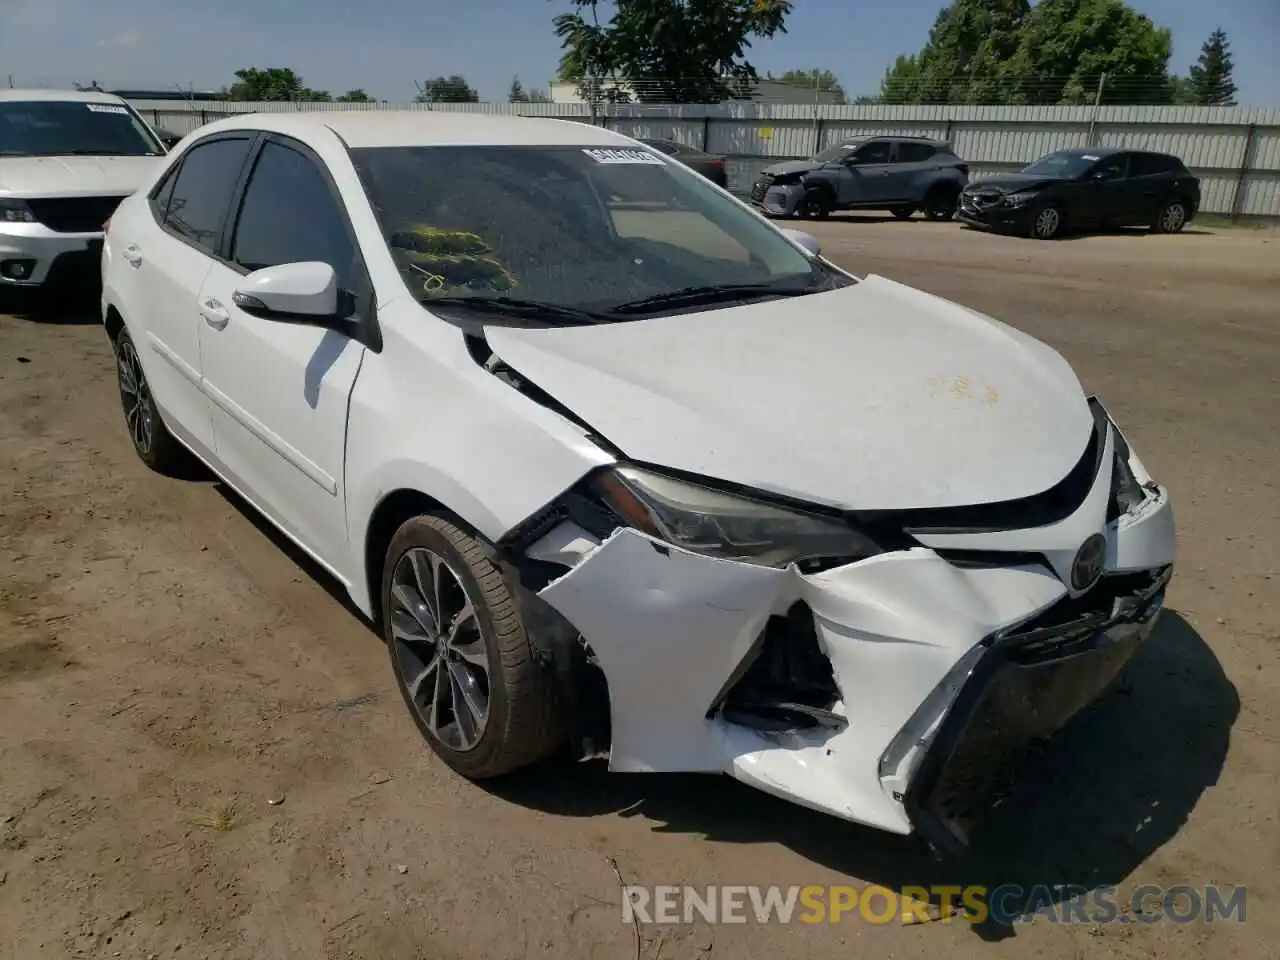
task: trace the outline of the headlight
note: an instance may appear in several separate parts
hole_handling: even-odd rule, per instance
[[[0,199],[0,219],[6,222],[36,222],[26,201],[18,199]]]
[[[1020,206],[1024,205],[1033,199],[1037,195],[1033,192],[1020,192],[1006,195],[1005,200],[1006,205],[1013,206]]]
[[[881,547],[840,519],[801,512],[696,485],[626,465],[603,474],[596,481],[596,490],[620,519],[641,531],[693,552],[777,568],[808,560],[832,560],[851,563],[884,552]]]

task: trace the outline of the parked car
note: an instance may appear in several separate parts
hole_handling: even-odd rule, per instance
[[[685,164],[721,187],[727,189],[726,157],[719,155],[714,155],[673,140],[657,138],[643,138],[641,142]]]
[[[764,168],[752,188],[751,198],[768,216],[822,218],[837,210],[886,210],[904,220],[920,209],[930,220],[948,220],[953,217],[961,191],[968,182],[969,166],[955,155],[949,142],[924,138],[883,136],[856,138],[838,143],[806,160],[789,161]]]
[[[972,310],[875,275],[860,279],[824,261],[812,236],[784,231],[691,171],[602,128],[540,119],[420,112],[249,114],[216,121],[186,140],[112,216],[103,255],[103,320],[117,359],[124,421],[139,458],[166,473],[192,452],[340,582],[384,636],[401,696],[427,743],[452,770],[479,780],[532,764],[568,743],[580,756],[608,752],[613,771],[716,771],[833,815],[957,849],[1002,786],[1010,749],[1050,732],[1102,689],[1152,629],[1173,567],[1174,527],[1168,490],[1154,482],[1111,417],[1052,348]]]
[[[1200,183],[1179,158],[1165,153],[1110,147],[1090,147],[1057,151],[1046,155],[1018,173],[993,176],[968,186],[962,195],[959,219],[974,227],[1015,232],[1039,239],[1054,239],[1070,229],[1146,226],[1159,233],[1179,233],[1198,213],[1201,197]]]
[[[88,92],[0,90],[0,287],[38,287],[67,273],[63,271],[88,268],[96,272],[99,261],[103,225],[121,200],[136,189],[152,173],[165,150],[149,127],[125,101],[113,95]]]

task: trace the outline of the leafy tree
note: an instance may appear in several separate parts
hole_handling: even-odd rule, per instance
[[[266,68],[246,68],[235,71],[236,81],[226,92],[229,99],[240,101],[328,101],[332,99],[328,92],[313,90],[305,86],[302,79],[291,68],[270,67]]]
[[[926,44],[917,56],[908,102],[965,104],[998,102],[1001,98],[1001,66],[1012,57],[1018,45],[1020,30],[1029,12],[1029,0],[956,0],[939,12]]]
[[[370,96],[361,88],[354,88],[335,98],[336,102],[351,102],[366,103],[375,102],[374,98]]]
[[[619,78],[635,91],[640,102],[716,103],[739,93],[757,79],[757,73],[744,55],[753,38],[768,38],[785,31],[784,22],[792,7],[792,0],[613,0],[611,17],[605,25],[600,22],[599,0],[569,0],[574,10],[554,17],[554,31],[562,41],[561,76],[578,84],[588,102],[606,99],[615,85],[599,83],[604,78]]]
[[[520,81],[518,76],[514,76],[508,94],[508,102],[529,102],[529,97]]]
[[[877,102],[885,104],[906,104],[918,102],[920,93],[920,63],[916,55],[899,55],[892,66],[887,69],[881,83],[880,93]]]
[[[1233,62],[1226,33],[1220,28],[1214,31],[1204,43],[1197,64],[1191,66],[1189,79],[1193,94],[1193,103],[1215,106],[1234,106],[1236,89],[1233,79]]]
[[[527,92],[529,102],[542,103],[548,103],[552,102],[552,98],[550,94],[547,90],[536,88],[530,88]]]
[[[415,102],[432,103],[452,103],[479,102],[478,92],[470,87],[464,78],[458,74],[447,77],[441,76],[425,81],[420,87],[420,92],[415,98]]]
[[[797,87],[829,93],[834,95],[836,103],[842,104],[846,102],[846,95],[838,79],[834,73],[828,70],[790,70],[781,75],[780,82]]]
[[[1169,76],[1169,103],[1176,105],[1193,105],[1197,103],[1195,89],[1190,78],[1174,74]]]
[[[1149,18],[1132,10],[1120,0],[1041,0],[1027,15],[1019,32],[1016,51],[1003,67],[1001,88],[1006,102],[1029,104],[1077,104],[1093,102],[1102,73],[1107,74],[1101,102],[1114,104],[1169,103],[1172,90],[1166,70],[1171,51],[1171,31],[1157,27]]]

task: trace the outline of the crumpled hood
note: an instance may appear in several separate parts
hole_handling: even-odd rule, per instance
[[[136,191],[166,157],[109,157],[67,156],[63,157],[0,157],[0,194],[17,197],[77,196],[126,196]]]
[[[790,174],[804,173],[821,168],[824,164],[810,160],[794,160],[779,163],[763,168],[760,173],[774,177]]]
[[[496,355],[578,415],[632,459],[847,509],[906,509],[981,504],[1035,495],[1057,484],[1078,461],[1091,435],[1093,420],[1076,375],[1055,351],[1019,331],[955,304],[874,275],[857,284],[825,293],[716,310],[597,326],[548,329],[489,327],[485,334]]]
[[[1061,178],[1012,173],[986,177],[979,181],[970,184],[968,192],[981,193],[1010,193],[1022,190],[1039,189],[1047,186],[1064,182]]]

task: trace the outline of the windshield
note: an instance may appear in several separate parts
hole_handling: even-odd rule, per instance
[[[799,251],[767,223],[722,194],[697,174],[645,150],[557,146],[368,147],[350,152],[406,284],[418,300],[456,306],[461,298],[484,297],[552,306],[591,313],[613,319],[704,307],[735,287],[744,299],[790,295],[853,281]]]
[[[1064,151],[1047,155],[1026,167],[1022,172],[1031,175],[1067,179],[1074,179],[1082,175],[1101,158],[1097,156]]]
[[[164,153],[163,149],[137,117],[123,105],[109,103],[37,100],[0,102],[0,156],[55,156],[78,155],[111,156],[156,156]]]
[[[825,163],[833,162],[842,159],[861,145],[862,141],[853,141],[834,145],[825,149],[814,155],[811,159],[816,162]]]

